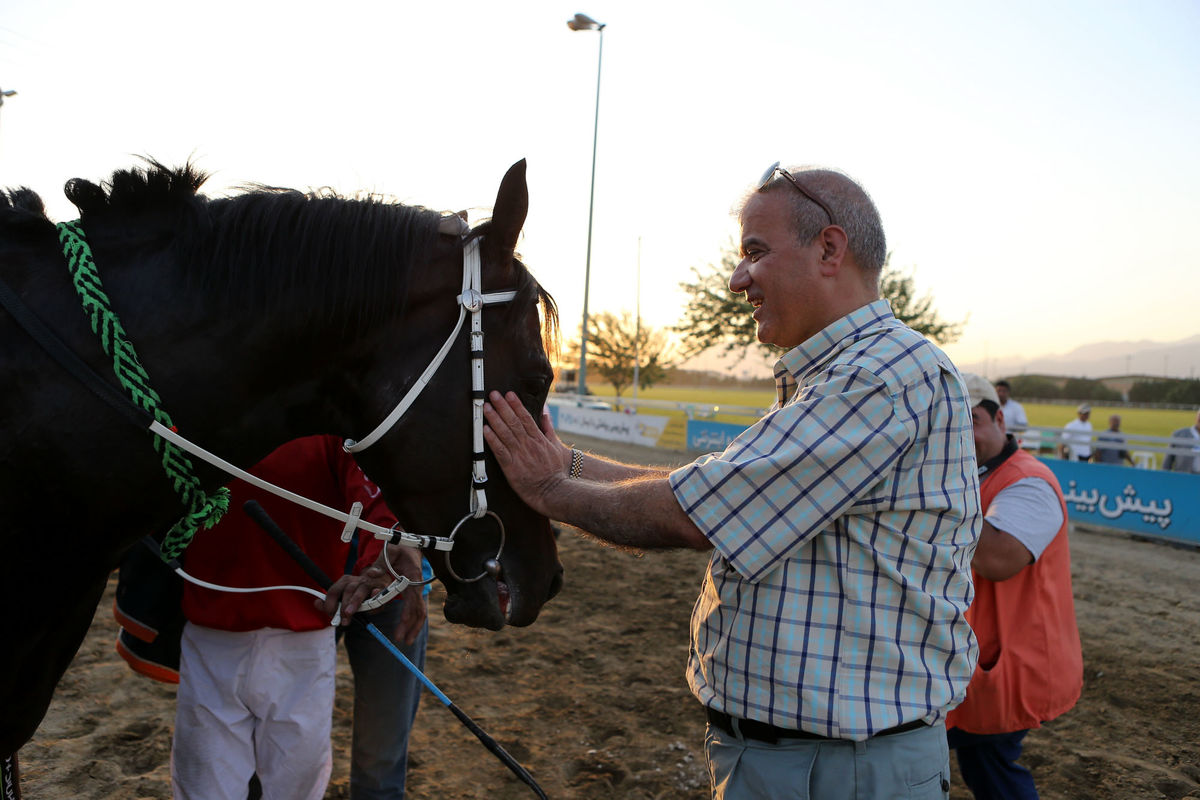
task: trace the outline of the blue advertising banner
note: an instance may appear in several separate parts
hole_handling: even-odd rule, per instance
[[[1200,476],[1145,469],[1042,458],[1058,479],[1063,490],[1070,520],[1200,546]],[[720,451],[745,430],[747,426],[701,420],[687,420],[686,441],[688,451],[706,453]]]
[[[1054,472],[1064,493],[1070,520],[1123,530],[1143,535],[1200,545],[1200,476],[1195,475],[1055,459],[1039,459]]]
[[[728,423],[723,423],[700,420],[687,420],[687,447],[689,451],[697,451],[705,453],[722,451],[736,437],[746,430],[746,426]]]
[[[1042,458],[1043,462],[1055,473],[1063,490],[1070,520],[1200,546],[1200,476],[1182,473]],[[723,450],[746,426],[690,419],[687,424],[687,446],[690,451],[711,452]]]

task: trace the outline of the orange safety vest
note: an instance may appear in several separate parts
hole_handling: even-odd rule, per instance
[[[1082,693],[1083,678],[1082,655],[1072,596],[1066,506],[1058,481],[1047,467],[1025,451],[1018,451],[983,478],[980,500],[985,514],[995,496],[1003,489],[1026,477],[1040,477],[1053,486],[1063,510],[1063,524],[1041,557],[1004,582],[994,582],[974,574],[976,595],[965,615],[979,640],[980,658],[963,702],[948,714],[946,725],[977,734],[1005,733],[1036,728],[1072,708]]]

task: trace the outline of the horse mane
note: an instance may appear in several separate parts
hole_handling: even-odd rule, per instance
[[[54,233],[52,224],[47,217],[44,204],[40,196],[29,187],[19,187],[0,191],[0,229],[6,238],[12,241],[28,244],[51,237]]]
[[[65,195],[76,205],[89,238],[113,237],[125,246],[165,249],[184,277],[188,288],[226,305],[261,308],[266,313],[287,313],[318,322],[339,318],[352,328],[402,313],[412,272],[426,263],[439,234],[440,211],[385,200],[379,196],[343,197],[328,189],[308,192],[254,184],[229,197],[210,198],[198,192],[210,176],[189,162],[173,169],[146,157],[144,166],[115,171],[103,185],[77,178],[67,181]],[[24,187],[0,194],[0,225],[19,224],[49,226],[41,199]],[[541,301],[547,337],[558,326],[554,302],[519,262],[518,304]],[[485,236],[491,225],[486,222],[473,229],[470,236]]]

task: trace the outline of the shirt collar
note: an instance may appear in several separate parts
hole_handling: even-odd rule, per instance
[[[790,350],[776,361],[774,371],[776,383],[778,405],[782,407],[793,394],[806,373],[816,366],[823,364],[836,352],[882,322],[895,318],[887,299],[879,299],[857,309],[837,320],[804,342]]]

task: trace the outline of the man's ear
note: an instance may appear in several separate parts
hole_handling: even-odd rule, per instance
[[[840,226],[832,225],[825,227],[818,235],[818,242],[821,248],[821,264],[822,272],[832,275],[841,267],[848,257],[848,238],[846,233]]]

